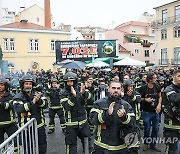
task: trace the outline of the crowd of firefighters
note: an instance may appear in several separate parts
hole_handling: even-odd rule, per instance
[[[147,70],[143,67],[139,68],[128,67],[120,68],[112,68],[109,72],[102,69],[90,68],[82,70],[68,70],[63,74],[59,68],[54,74],[51,70],[45,71],[43,70],[34,72],[28,71],[27,73],[21,72],[15,74],[9,73],[0,77],[0,145],[4,140],[4,134],[11,135],[32,118],[37,119],[39,154],[45,154],[47,150],[46,132],[45,125],[44,111],[48,109],[49,121],[47,134],[50,135],[55,131],[55,115],[58,115],[62,132],[65,136],[66,154],[77,154],[77,137],[79,137],[82,143],[84,150],[84,139],[88,137],[89,149],[89,153],[100,154],[121,154],[130,153],[135,154],[139,152],[141,142],[143,141],[143,151],[152,150],[158,152],[164,150],[159,148],[157,143],[154,139],[158,139],[159,124],[163,123],[163,133],[165,140],[166,147],[165,152],[171,154],[180,154],[180,68],[167,69],[165,70],[161,68]],[[17,80],[16,84],[12,84],[16,75]],[[166,142],[170,137],[172,142]]]

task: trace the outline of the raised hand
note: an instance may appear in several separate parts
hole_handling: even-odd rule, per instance
[[[123,117],[124,116],[126,112],[123,104],[121,108],[121,110],[120,108],[117,112],[118,117]]]
[[[39,100],[41,97],[42,93],[40,92],[36,92],[33,99],[33,104],[36,104]]]
[[[111,115],[112,115],[114,108],[115,102],[112,102],[109,106],[108,110],[108,114]]]
[[[71,92],[74,97],[76,97],[76,92],[73,86],[71,86]]]
[[[83,84],[81,84],[81,86],[80,93],[83,94],[85,93],[86,86]]]

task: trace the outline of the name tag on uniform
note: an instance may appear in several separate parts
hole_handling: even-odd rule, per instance
[[[101,124],[101,129],[106,129],[106,127],[107,129],[106,124]]]

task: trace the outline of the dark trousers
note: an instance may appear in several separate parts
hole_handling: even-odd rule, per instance
[[[6,126],[0,127],[0,144],[4,142],[4,134],[7,133],[8,137],[9,137],[18,130],[18,128],[16,124],[17,123],[12,123],[14,124],[10,124]]]
[[[16,124],[17,123],[13,123],[2,127],[0,127],[0,144],[4,142],[4,134],[6,133],[8,136],[9,137],[13,134],[18,130],[18,128]],[[17,148],[17,138],[14,138],[14,145],[15,149],[14,152],[16,152]]]
[[[54,119],[56,114],[57,114],[60,120],[60,124],[62,129],[66,128],[65,127],[64,123],[65,125],[65,121],[64,112],[62,108],[58,109],[53,109],[49,108],[49,129],[54,130],[55,128],[55,123]]]
[[[39,128],[38,129],[38,140],[39,150],[39,154],[45,154],[47,150],[47,146],[46,135],[45,128],[43,127]]]
[[[89,150],[91,153],[92,149],[91,143],[93,143],[90,140],[90,131],[89,126],[87,121],[86,123],[82,125],[84,126],[77,126],[75,129],[74,126],[67,126],[66,129],[65,137],[66,149],[66,154],[77,154],[77,137],[79,137],[83,145],[83,150],[84,148],[84,138],[87,137],[88,137],[89,141]]]
[[[147,112],[143,111],[143,115],[144,131],[144,144],[148,144],[146,145],[150,144],[150,147],[154,148],[156,146],[155,139],[157,138],[158,134],[158,130],[159,118],[159,114],[155,112]],[[149,143],[148,140],[149,142],[151,138],[152,140],[153,141]],[[152,125],[152,133],[151,130],[151,123]]]

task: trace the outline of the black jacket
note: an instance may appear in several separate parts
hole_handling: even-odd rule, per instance
[[[165,130],[175,130],[180,131],[180,86],[176,85],[172,83],[171,85],[166,87],[164,91],[163,98],[163,109],[165,117],[164,116],[164,121],[165,125],[164,126]]]
[[[12,94],[11,96],[10,92],[5,92],[5,94],[4,95],[0,101],[0,127],[4,127],[15,122],[15,116],[13,107],[12,98]]]
[[[50,101],[49,108],[56,109],[62,108],[62,104],[60,102],[60,98],[61,100],[60,95],[60,89],[54,89],[50,88],[50,90],[49,88],[47,92],[46,90],[46,95],[49,97]]]
[[[22,126],[28,121],[32,118],[35,118],[37,121],[38,128],[43,127],[45,123],[43,115],[43,109],[47,108],[48,102],[46,101],[48,100],[43,97],[41,97],[39,101],[35,104],[32,103],[34,93],[32,93],[30,97],[23,91],[14,96],[14,101],[13,99],[14,108],[18,115],[18,121],[20,126]]]
[[[108,109],[111,102],[113,102],[110,97],[105,97],[95,102],[90,114],[90,121],[92,124],[97,126],[95,132],[95,144],[100,147],[111,151],[116,150],[120,150],[126,148],[126,146],[124,140],[124,135],[122,134],[126,134],[126,130],[129,130],[134,125],[135,121],[135,115],[132,108],[130,104],[125,101],[121,99],[119,99],[119,101],[115,103],[114,108],[113,114],[111,115],[108,114]],[[117,112],[122,106],[123,104],[127,114],[122,117],[118,117]]]
[[[69,126],[73,126],[75,127],[80,126],[86,122],[87,120],[87,114],[85,108],[85,102],[89,100],[92,96],[90,92],[87,89],[84,94],[83,96],[80,92],[80,87],[76,86],[75,89],[77,96],[75,97],[72,95],[70,89],[68,89],[64,88],[64,89],[61,96],[61,102],[65,111],[66,125]]]

